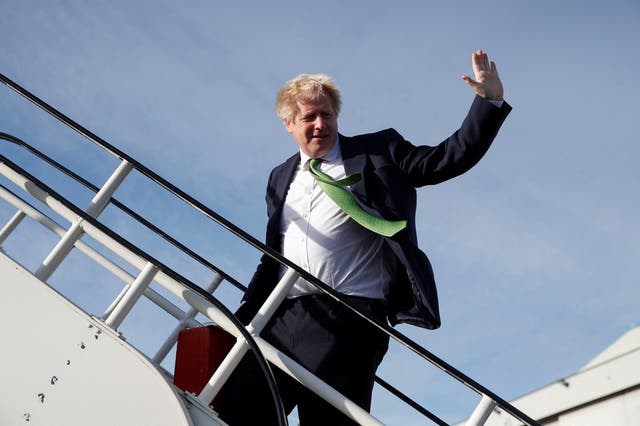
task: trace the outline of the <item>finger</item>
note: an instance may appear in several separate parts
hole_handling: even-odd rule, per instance
[[[494,61],[491,61],[491,71],[497,73],[498,71],[497,72],[497,67]]]
[[[477,77],[478,73],[482,68],[482,62],[480,50],[472,53],[472,68]]]
[[[481,51],[481,57],[483,69],[487,70],[488,68],[489,70],[489,63],[488,56],[485,51]]]
[[[482,51],[479,49],[473,53],[474,59],[477,66],[480,67],[482,66]]]
[[[462,78],[467,84],[473,88],[475,88],[480,85],[479,84],[478,82],[474,80],[470,77],[466,75],[463,75]]]

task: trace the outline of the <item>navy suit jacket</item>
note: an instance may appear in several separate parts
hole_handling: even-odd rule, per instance
[[[364,210],[387,220],[407,220],[407,227],[393,236],[385,239],[399,260],[398,275],[390,287],[390,293],[387,298],[388,318],[392,325],[403,322],[431,329],[439,327],[441,322],[439,313],[437,292],[431,265],[426,255],[418,248],[415,222],[416,202],[416,187],[440,183],[464,173],[476,164],[486,152],[511,108],[506,102],[499,109],[477,95],[460,129],[437,146],[414,146],[393,129],[353,137],[339,136],[342,157],[346,174],[362,172],[362,180],[351,186],[351,191]],[[281,248],[280,221],[286,195],[300,158],[299,152],[274,169],[270,175],[266,196],[268,218],[266,244],[278,252]],[[240,317],[253,316],[277,283],[279,276],[279,265],[270,257],[264,254],[243,298],[245,302],[239,311]]]

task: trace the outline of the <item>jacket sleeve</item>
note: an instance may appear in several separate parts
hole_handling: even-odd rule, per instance
[[[464,173],[473,167],[486,153],[511,108],[505,101],[500,108],[480,97],[476,96],[467,115],[460,128],[449,137],[436,146],[416,146],[400,137],[390,146],[392,159],[407,175],[411,184],[415,187],[440,183]]]
[[[246,326],[255,315],[270,293],[273,289],[278,280],[279,270],[279,265],[275,260],[266,254],[263,254],[245,293],[242,299],[242,303],[235,314]],[[280,245],[279,233],[272,221],[272,216],[274,215],[275,205],[273,198],[273,185],[274,173],[272,170],[267,187],[266,197],[268,222],[265,241],[266,245],[273,249],[278,250]]]
[[[243,324],[247,325],[255,315],[272,290],[278,278],[278,264],[272,258],[265,254],[261,259],[242,299],[242,302],[235,314]]]

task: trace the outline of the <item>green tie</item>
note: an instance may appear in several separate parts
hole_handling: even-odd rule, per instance
[[[360,181],[362,177],[360,173],[356,173],[339,180],[335,180],[328,175],[320,171],[317,167],[322,159],[311,159],[309,167],[310,172],[314,177],[320,187],[326,194],[330,198],[348,215],[355,221],[364,227],[374,232],[383,236],[390,237],[406,227],[407,221],[388,221],[372,215],[364,211],[358,204],[351,194],[342,187],[351,185]]]

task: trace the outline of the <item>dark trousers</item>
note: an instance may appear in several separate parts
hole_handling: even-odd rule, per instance
[[[388,348],[389,337],[347,308],[324,295],[311,295],[288,300],[283,303],[261,334],[263,338],[298,362],[347,397],[365,409],[370,410],[371,398],[376,370]],[[231,426],[244,425],[264,425],[277,424],[272,398],[262,372],[259,368],[252,353],[248,353],[224,387],[224,401],[218,410],[221,418]],[[322,425],[351,425],[356,424],[337,410],[274,366],[272,368],[288,415],[296,405],[301,426]],[[349,301],[360,310],[382,322],[387,321],[383,301],[356,297],[349,297]]]

